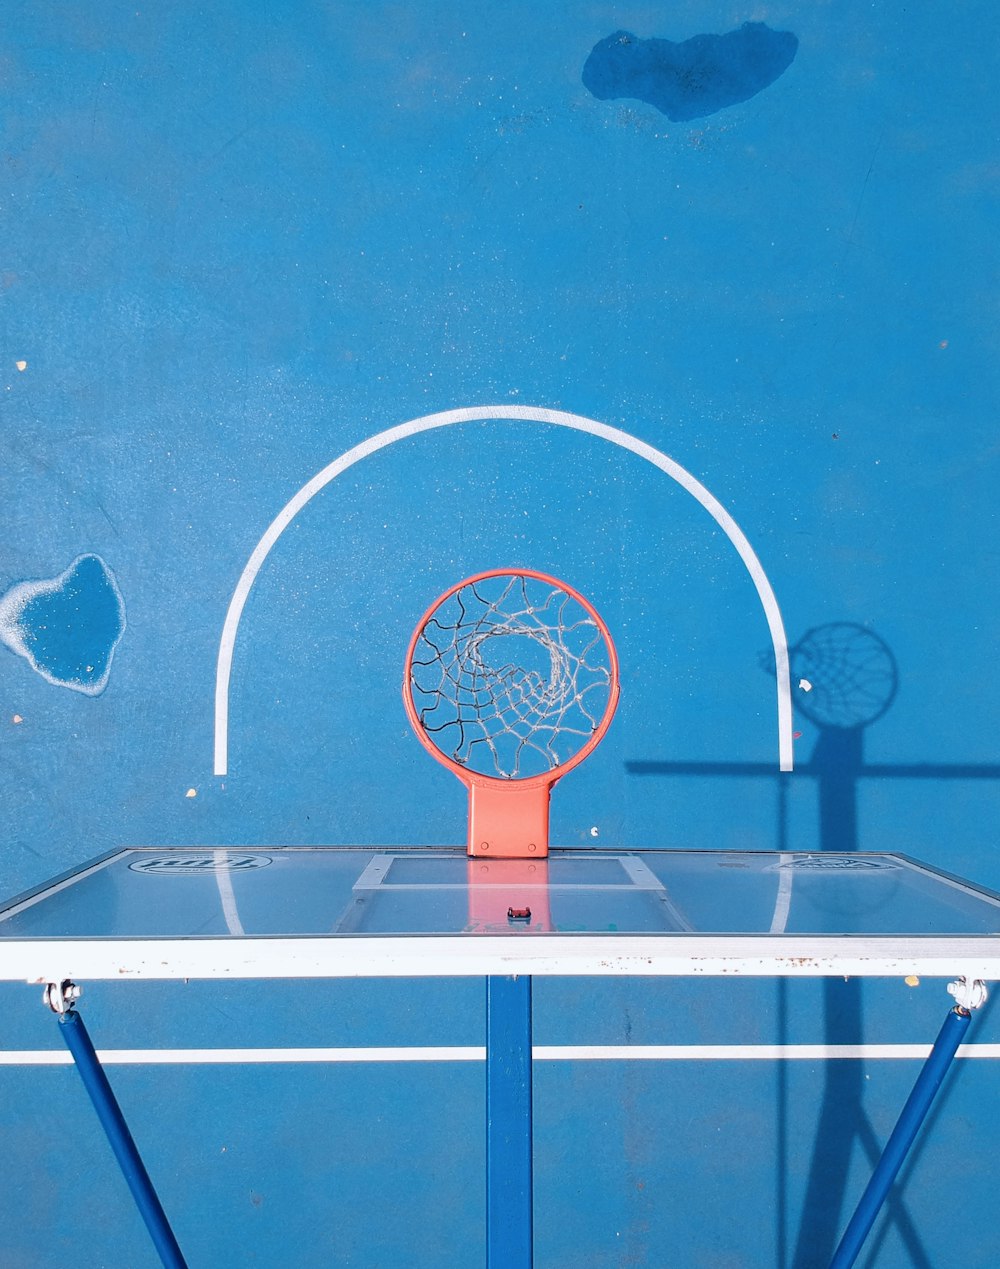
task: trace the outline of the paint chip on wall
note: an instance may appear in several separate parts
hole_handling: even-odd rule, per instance
[[[0,642],[27,661],[47,682],[95,697],[103,692],[109,680],[111,663],[126,626],[124,602],[113,573],[98,555],[89,554],[78,557],[67,569],[54,578],[18,583],[0,597]]]

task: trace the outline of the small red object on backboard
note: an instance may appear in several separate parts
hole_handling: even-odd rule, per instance
[[[591,604],[571,587],[541,572],[511,569],[480,573],[449,589],[427,610],[415,629],[407,651],[403,684],[404,707],[417,736],[430,753],[469,787],[468,855],[498,858],[542,858],[547,855],[549,798],[552,785],[591,753],[608,730],[619,699],[618,659],[608,628]]]

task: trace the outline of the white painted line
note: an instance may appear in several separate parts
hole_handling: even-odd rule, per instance
[[[923,1060],[930,1054],[931,1044],[837,1044],[773,1045],[599,1045],[533,1046],[534,1061],[742,1061]],[[103,1065],[305,1064],[463,1062],[485,1062],[485,1046],[416,1046],[412,1047],[121,1049],[98,1050],[98,1057]],[[67,1066],[73,1062],[68,1050],[0,1050],[0,1066]],[[956,1056],[967,1059],[1000,1059],[1000,1044],[961,1044]]]
[[[284,507],[265,532],[246,563],[230,602],[221,636],[217,665],[215,697],[215,775],[226,775],[228,768],[229,689],[236,635],[247,597],[268,554],[296,515],[323,488],[356,463],[397,442],[436,428],[473,421],[527,421],[565,427],[604,439],[648,461],[678,483],[705,508],[730,539],[751,576],[767,619],[775,657],[778,725],[779,770],[790,771],[793,767],[792,708],[787,641],[777,600],[762,565],[739,526],[717,499],[690,473],[666,455],[628,433],[573,413],[537,407],[508,405],[461,408],[423,416],[371,436],[336,459],[310,479]]]
[[[791,869],[778,867],[778,887],[770,931],[773,934],[783,934],[786,929],[791,905],[793,874]],[[782,863],[792,857],[783,853],[781,857]]]
[[[623,1061],[646,1060],[653,1061],[676,1060],[688,1061],[867,1060],[926,1059],[932,1049],[932,1044],[867,1044],[839,1045],[819,1043],[815,1044],[694,1045],[602,1046],[537,1046],[533,1048],[533,1060],[608,1060]],[[957,1056],[967,1058],[1000,1058],[1000,1044],[967,1044],[959,1047]]]
[[[386,1046],[382,1047],[334,1048],[223,1048],[98,1050],[98,1056],[103,1065],[207,1064],[322,1063],[429,1062],[485,1061],[485,1046],[456,1046],[410,1047]],[[66,1065],[72,1063],[72,1055],[66,1050],[26,1050],[22,1051],[0,1051],[0,1065]]]
[[[212,852],[217,865],[213,872],[222,905],[224,918],[229,932],[234,935],[241,936],[246,934],[240,918],[230,873],[225,866],[229,852],[225,848]]]

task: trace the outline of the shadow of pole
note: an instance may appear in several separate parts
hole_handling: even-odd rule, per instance
[[[823,1090],[793,1262],[794,1269],[827,1264],[837,1243],[853,1146],[863,1115],[864,1061],[838,1060],[823,1063]],[[848,728],[818,724],[822,728],[809,765],[818,783],[819,843],[821,851],[857,851],[857,781],[863,765],[863,729],[859,726]],[[827,1043],[861,1044],[864,1031],[860,980],[823,979],[823,1036]]]
[[[839,622],[811,628],[790,651],[793,683],[799,683],[795,707],[819,729],[812,756],[791,775],[775,773],[773,765],[753,762],[681,762],[638,760],[626,763],[627,773],[643,776],[761,777],[778,781],[777,850],[788,852],[787,797],[790,780],[815,779],[818,797],[818,840],[821,851],[852,852],[859,850],[858,785],[861,779],[1000,779],[1000,764],[865,764],[864,731],[888,711],[899,689],[896,662],[887,644],[871,631],[857,623]],[[824,1087],[791,1269],[819,1269],[827,1265],[838,1243],[852,1151],[857,1142],[873,1166],[882,1151],[863,1106],[865,1071],[863,1060],[829,1060],[824,1063]],[[823,1034],[826,1044],[862,1044],[864,1035],[862,986],[860,980],[823,979]],[[776,1240],[778,1269],[788,1269],[788,1087],[786,1063],[777,1062],[777,1117]],[[903,1202],[901,1186],[895,1186],[886,1202],[889,1221],[895,1224],[914,1269],[933,1269]],[[788,1044],[789,981],[777,980],[778,1043]]]
[[[859,1142],[871,1166],[876,1165],[882,1150],[864,1108],[865,1061],[860,1060],[830,1060],[823,1064],[823,1090],[792,1266],[796,1269],[820,1269],[828,1264],[840,1238],[853,1147]],[[864,771],[862,725],[848,728],[818,724],[822,728],[809,765],[818,785],[820,850],[851,852],[859,850],[857,811],[857,783]],[[864,1040],[863,989],[860,979],[827,979],[822,980],[824,1037],[828,1044],[861,1044]],[[889,1217],[896,1225],[913,1269],[933,1269],[898,1188],[893,1188],[887,1201]],[[787,981],[781,980],[781,988],[787,992]]]

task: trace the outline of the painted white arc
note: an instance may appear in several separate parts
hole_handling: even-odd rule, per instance
[[[759,560],[739,526],[718,500],[688,471],[666,455],[628,433],[579,415],[541,407],[496,405],[460,408],[421,417],[376,434],[349,450],[315,475],[297,492],[268,527],[245,565],[229,604],[220,641],[215,688],[215,775],[228,773],[229,691],[236,636],[245,604],[262,565],[287,526],[317,493],[356,463],[397,442],[437,428],[474,421],[526,421],[565,427],[604,439],[648,461],[679,484],[699,502],[722,529],[738,553],[752,579],[766,617],[773,646],[776,678],[779,770],[790,771],[793,766],[792,713],[787,639],[776,597]]]

